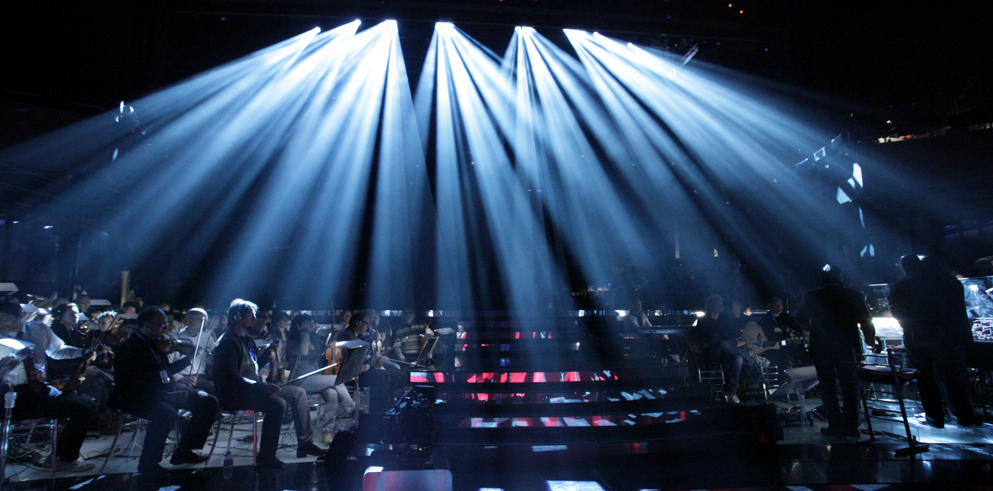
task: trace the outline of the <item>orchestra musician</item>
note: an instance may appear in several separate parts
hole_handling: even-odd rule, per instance
[[[207,375],[209,368],[209,363],[217,338],[214,334],[214,329],[219,322],[219,318],[211,318],[203,308],[193,308],[188,311],[182,320],[182,328],[175,334],[175,338],[189,343],[197,347],[195,356],[190,365],[174,375],[174,381],[183,384],[187,383],[192,376],[195,382],[190,385],[204,389],[209,392],[213,390],[213,384]],[[177,352],[169,355],[170,361],[177,361],[184,356]]]
[[[782,370],[790,367],[791,358],[789,350],[781,348],[782,342],[792,336],[802,336],[802,328],[797,320],[784,310],[783,300],[774,296],[769,299],[767,304],[768,312],[758,318],[756,322],[761,328],[767,344],[761,347],[765,350],[763,356],[771,360]]]
[[[390,387],[390,375],[384,370],[372,370],[373,366],[380,369],[387,360],[385,356],[380,355],[373,358],[373,353],[369,352],[362,364],[359,379],[361,384],[370,388],[370,414],[381,414],[388,410],[392,402]],[[350,325],[338,333],[333,341],[347,341],[359,339],[369,341],[367,334],[370,324],[366,313],[360,310],[352,315]]]
[[[322,415],[319,425],[324,443],[329,443],[336,432],[347,429],[339,418],[354,412],[355,404],[344,385],[335,385],[337,376],[319,373],[293,383],[310,393],[320,393],[324,401]],[[315,334],[316,322],[310,314],[299,314],[292,319],[287,336],[287,363],[295,377],[317,370],[320,358],[324,356],[326,351],[320,349],[324,342]]]
[[[203,463],[208,458],[194,452],[204,446],[217,412],[218,400],[202,391],[187,388],[196,382],[188,379],[189,384],[175,384],[172,379],[173,375],[190,366],[196,347],[163,337],[169,324],[167,314],[157,307],[148,307],[138,315],[138,326],[124,344],[117,349],[115,359],[116,385],[110,404],[129,414],[150,420],[137,470],[147,477],[156,478],[161,476],[164,470],[160,465],[168,432],[183,415],[189,412],[189,422],[182,434],[177,448],[169,460],[172,465]],[[177,351],[183,355],[180,359],[170,362],[168,355]]]
[[[0,298],[0,336],[17,339],[34,345],[34,356],[8,375],[7,380],[18,395],[12,413],[13,419],[57,418],[65,427],[60,432],[56,455],[50,455],[39,466],[51,467],[52,459],[56,459],[55,465],[56,471],[73,472],[83,472],[93,468],[95,464],[79,461],[80,451],[92,413],[91,405],[76,396],[66,395],[45,383],[45,371],[46,357],[59,360],[88,358],[94,355],[79,348],[68,346],[43,322],[22,322],[22,306],[15,297],[7,296]]]
[[[228,410],[250,410],[264,412],[264,417],[257,463],[262,468],[279,469],[283,463],[275,457],[283,415],[288,405],[295,425],[298,444],[296,455],[300,458],[310,455],[322,455],[325,451],[313,443],[313,432],[306,392],[299,387],[278,385],[264,382],[259,372],[260,356],[254,341],[248,331],[255,325],[258,308],[255,304],[241,299],[235,299],[228,309],[228,328],[218,341],[214,349],[213,368],[213,379],[221,407]]]

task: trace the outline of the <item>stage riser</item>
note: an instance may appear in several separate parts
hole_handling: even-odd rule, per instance
[[[539,445],[590,444],[716,437],[731,435],[764,435],[773,442],[782,438],[782,432],[775,419],[775,410],[772,404],[751,406],[730,406],[726,408],[718,408],[682,411],[685,421],[674,417],[671,423],[649,424],[633,424],[621,426],[536,427],[483,428],[445,427],[443,418],[437,420],[436,443],[443,445]]]

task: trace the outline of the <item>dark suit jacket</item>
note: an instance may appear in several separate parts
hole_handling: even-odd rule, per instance
[[[797,312],[797,319],[801,326],[809,326],[810,334],[810,356],[816,360],[826,360],[849,361],[853,360],[853,349],[857,353],[861,353],[861,344],[858,331],[860,325],[867,344],[874,344],[875,330],[863,294],[858,291],[842,287],[841,285],[828,284],[805,292],[803,302]]]
[[[265,395],[265,384],[261,382],[258,372],[261,359],[252,336],[244,336],[241,340],[229,330],[218,340],[213,352],[213,379],[220,406],[225,409],[249,409],[251,402]],[[254,356],[255,360],[250,359]],[[246,349],[248,353],[246,358]]]
[[[127,412],[131,409],[149,407],[151,403],[163,400],[166,394],[176,389],[172,382],[164,382],[160,374],[160,370],[166,370],[170,377],[189,366],[191,361],[187,356],[171,363],[166,355],[158,354],[147,340],[136,331],[115,351],[115,387],[110,400],[110,404]]]
[[[959,280],[948,274],[933,272],[912,274],[893,285],[889,298],[890,310],[900,323],[904,330],[904,338],[911,342],[921,344],[935,344],[940,342],[954,344],[970,343],[972,339],[971,326],[966,311],[964,288]]]

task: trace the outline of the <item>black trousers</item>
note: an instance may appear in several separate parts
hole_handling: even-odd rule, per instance
[[[715,362],[720,364],[724,373],[725,381],[723,389],[726,395],[734,395],[737,393],[742,366],[746,365],[744,356],[734,347],[730,345],[727,341],[720,340],[712,343],[706,348],[701,355],[701,360],[705,362]]]
[[[913,343],[908,340],[906,344],[914,366],[918,371],[918,386],[922,404],[927,416],[939,422],[944,423],[944,414],[939,386],[939,381],[944,385],[949,401],[949,405],[952,412],[960,422],[970,423],[977,418],[968,397],[968,372],[966,362],[966,347],[962,345],[948,345],[941,343],[931,344]]]
[[[12,418],[16,420],[44,418],[54,418],[65,422],[64,429],[58,434],[57,456],[61,461],[72,462],[79,458],[79,452],[85,438],[87,429],[93,410],[92,405],[84,399],[74,396],[51,396],[47,393],[33,392],[26,384],[15,387],[17,398],[12,413]]]
[[[831,428],[849,430],[858,428],[858,377],[857,370],[858,364],[852,360],[815,359],[814,363],[817,374],[825,416]],[[841,387],[843,407],[839,407],[837,393],[839,385]]]
[[[146,419],[150,421],[145,437],[143,450],[139,462],[139,470],[152,468],[161,461],[168,433],[182,419],[178,412],[180,408],[193,413],[181,436],[177,451],[188,451],[202,448],[205,444],[218,412],[218,403],[216,398],[201,391],[189,389],[185,403],[181,405],[173,405],[163,400],[147,407],[121,407],[122,411]]]

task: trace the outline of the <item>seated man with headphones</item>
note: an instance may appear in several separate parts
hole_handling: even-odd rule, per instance
[[[265,383],[259,374],[259,355],[254,341],[247,333],[255,322],[258,307],[253,303],[237,298],[231,304],[228,311],[228,329],[218,341],[214,349],[213,376],[218,399],[222,410],[250,410],[264,412],[264,418],[258,456],[258,466],[269,468],[281,468],[282,464],[276,457],[281,424],[286,407],[290,407],[298,440],[297,457],[301,458],[310,455],[323,455],[324,451],[313,443],[313,432],[306,392],[298,387]]]

